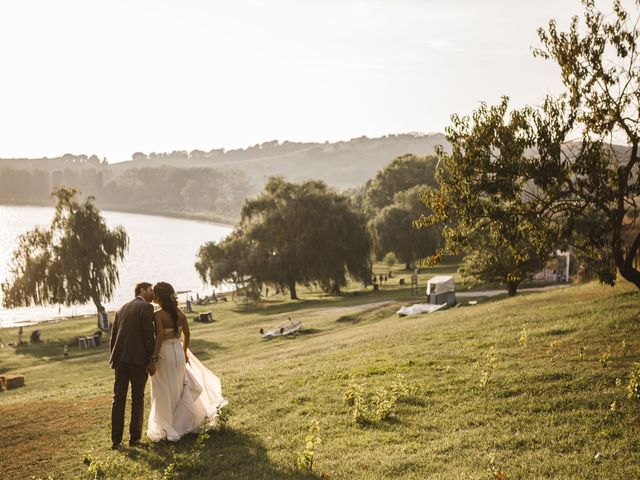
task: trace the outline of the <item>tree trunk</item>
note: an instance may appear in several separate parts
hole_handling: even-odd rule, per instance
[[[94,295],[92,296],[92,300],[97,309],[98,312],[104,312],[105,310],[104,306],[102,305],[101,300],[100,298]]]
[[[298,300],[296,289],[296,285],[295,281],[289,281],[288,284],[290,295],[291,300]]]
[[[411,263],[410,261],[406,261],[405,264],[405,270],[411,270]]]
[[[511,297],[516,295],[518,286],[520,282],[518,281],[508,281],[507,284],[508,292],[508,296]]]
[[[333,283],[331,289],[331,294],[335,295],[339,295],[341,293],[339,283],[340,282],[336,279]]]
[[[635,239],[625,258],[625,257],[622,245],[614,249],[614,257],[616,265],[622,277],[635,285],[640,290],[640,272],[633,267],[633,261],[640,247],[640,234],[638,234]]]

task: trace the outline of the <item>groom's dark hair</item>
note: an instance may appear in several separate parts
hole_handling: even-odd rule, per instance
[[[152,286],[152,284],[147,282],[140,282],[142,283],[138,283],[135,288],[135,296],[141,295],[140,294],[143,289],[144,290],[145,290]]]

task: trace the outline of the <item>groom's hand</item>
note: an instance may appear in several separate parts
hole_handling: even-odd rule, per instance
[[[152,361],[147,365],[147,371],[150,376],[153,376],[156,372],[156,363]]]

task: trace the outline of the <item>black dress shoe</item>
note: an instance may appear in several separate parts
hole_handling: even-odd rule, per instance
[[[142,441],[140,440],[132,440],[134,441],[129,441],[129,446],[132,447],[142,447],[143,445]]]
[[[111,447],[111,450],[119,450],[120,448],[120,444],[118,443],[113,443]]]

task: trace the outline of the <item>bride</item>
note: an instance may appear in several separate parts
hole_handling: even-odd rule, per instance
[[[220,409],[228,403],[221,395],[221,383],[218,377],[205,367],[193,354],[189,349],[190,334],[186,316],[178,306],[176,294],[172,286],[165,282],[159,282],[154,287],[154,300],[161,308],[154,313],[155,333],[154,357],[157,361],[156,373],[151,377],[151,408],[149,416],[147,435],[152,442],[163,440],[176,441],[185,434],[200,430],[206,417],[210,426],[213,426]]]

